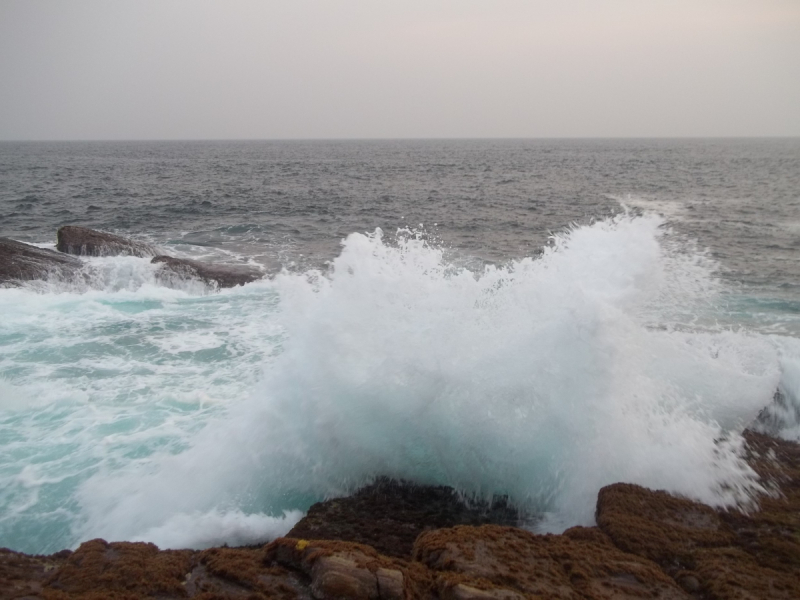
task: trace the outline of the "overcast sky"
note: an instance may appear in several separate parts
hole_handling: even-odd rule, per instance
[[[0,139],[158,139],[697,136],[800,136],[800,0],[219,0],[0,0]]]

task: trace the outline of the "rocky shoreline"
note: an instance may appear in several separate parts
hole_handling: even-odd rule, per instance
[[[259,547],[163,550],[147,543],[87,541],[74,551],[65,550],[49,556],[32,556],[0,548],[0,600],[23,599],[68,600],[197,598],[201,600],[286,598],[421,599],[656,599],[800,599],[800,445],[747,430],[748,460],[768,490],[750,512],[717,510],[692,501],[625,483],[616,483],[598,491],[595,527],[574,527],[559,535],[537,535],[518,527],[519,515],[503,498],[467,504],[451,488],[415,485],[381,478],[348,497],[316,503],[286,536]],[[244,284],[264,276],[251,267],[211,264],[167,256],[160,249],[122,237],[69,225],[58,230],[58,253],[0,237],[0,286],[38,279],[77,280],[85,276],[84,262],[75,256],[139,256],[159,265],[157,276],[167,281],[193,279],[221,288]]]
[[[66,550],[50,556],[32,556],[0,549],[0,599],[88,600],[158,598],[234,599],[301,598],[504,600],[529,599],[800,599],[800,445],[747,431],[748,461],[772,490],[751,513],[719,510],[685,499],[623,482],[599,490],[595,527],[574,527],[559,535],[537,535],[507,524],[517,519],[515,511],[501,500],[491,504],[465,505],[450,488],[421,486],[381,479],[349,497],[318,503],[287,535],[261,547],[161,550],[152,544],[91,540],[73,552]]]
[[[168,285],[181,281],[193,279],[218,288],[227,288],[252,282],[263,277],[263,273],[254,267],[242,265],[215,264],[174,257],[164,254],[163,250],[147,244],[112,234],[76,226],[63,226],[57,230],[56,252],[6,238],[0,238],[0,285],[13,286],[25,281],[54,279],[71,282],[79,280],[85,274],[82,269],[83,263],[74,256],[94,257],[131,256],[151,259],[150,263],[158,265],[156,275],[160,281]]]

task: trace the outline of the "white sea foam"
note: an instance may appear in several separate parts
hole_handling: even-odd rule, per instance
[[[760,488],[754,473],[741,458],[741,430],[770,402],[781,377],[781,359],[773,339],[756,334],[713,327],[715,285],[707,257],[674,241],[659,217],[623,215],[557,236],[543,255],[474,273],[447,263],[441,250],[413,237],[386,244],[381,233],[349,235],[330,273],[281,274],[257,290],[280,295],[278,310],[267,314],[282,331],[280,351],[269,356],[260,384],[186,441],[187,448],[105,465],[80,485],[75,495],[81,514],[73,524],[74,538],[142,539],[158,535],[162,544],[200,546],[242,539],[224,527],[202,528],[206,514],[278,516],[286,510],[305,508],[313,500],[350,491],[379,474],[454,487],[475,495],[505,494],[522,509],[548,516],[541,527],[550,531],[592,522],[596,493],[603,485],[622,480],[683,494],[714,505],[746,504]]]
[[[154,543],[162,548],[181,548],[190,547],[198,549],[207,548],[219,544],[221,539],[231,546],[253,545],[284,535],[302,518],[303,512],[298,510],[286,511],[279,518],[262,514],[245,514],[236,510],[224,512],[215,509],[206,513],[188,514],[180,513],[168,518],[164,524],[147,530],[133,537],[129,541],[144,541]]]
[[[776,399],[761,413],[757,428],[769,434],[784,438],[790,441],[800,442],[800,339],[784,336],[770,336],[778,351],[782,375]]]

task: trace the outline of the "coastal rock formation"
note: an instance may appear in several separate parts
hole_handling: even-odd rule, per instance
[[[221,288],[233,287],[246,284],[261,278],[262,274],[259,270],[252,267],[206,263],[193,260],[176,258],[164,255],[157,255],[150,262],[163,265],[158,276],[169,283],[175,280],[198,279]]]
[[[66,551],[50,557],[30,557],[6,551],[0,553],[0,599],[33,598],[66,600],[163,598],[236,599],[299,598],[303,599],[348,598],[353,600],[470,599],[522,600],[528,598],[686,600],[690,597],[650,561],[615,549],[609,541],[599,541],[591,536],[538,536],[516,528],[489,525],[478,527],[463,526],[424,533],[415,544],[414,557],[400,558],[383,556],[370,546],[349,542],[281,538],[262,548],[215,548],[203,551],[159,551],[153,544],[94,540],[84,543],[73,553]]]
[[[0,238],[0,284],[13,284],[20,281],[54,278],[64,280],[73,278],[82,265],[81,261],[54,251],[41,248],[6,238]]]
[[[750,463],[766,484],[775,486],[772,494],[760,498],[758,510],[748,514],[737,511],[717,511],[698,503],[628,484],[615,484],[602,489],[598,496],[597,523],[618,548],[653,560],[688,590],[700,592],[704,598],[747,598],[800,599],[800,446],[747,431]]]
[[[535,535],[523,529],[486,525],[481,527],[458,527],[427,532],[419,537],[414,546],[414,558],[434,571],[459,574],[458,578],[448,580],[440,577],[436,587],[440,597],[545,598],[641,598],[686,599],[687,595],[651,561],[620,550],[597,531],[584,532],[580,527],[561,535]],[[481,596],[469,590],[482,590]]]
[[[0,599],[84,600],[157,598],[238,599],[259,600],[268,598],[393,600],[652,599],[800,599],[800,445],[748,432],[749,462],[773,491],[754,512],[719,511],[683,498],[629,484],[613,484],[598,493],[597,527],[573,527],[561,535],[537,535],[518,528],[500,525],[441,526],[457,520],[503,519],[515,514],[504,505],[456,508],[454,491],[381,480],[350,498],[319,503],[289,536],[260,547],[161,551],[152,544],[91,540],[76,549],[45,557],[0,550]],[[370,540],[385,550],[354,541],[312,539],[314,535]],[[419,533],[409,549],[404,527]]]
[[[520,519],[517,511],[500,498],[491,503],[474,502],[467,505],[452,488],[443,486],[423,486],[381,478],[374,483],[361,489],[349,497],[334,499],[315,504],[286,536],[293,538],[351,541],[369,545],[385,555],[401,557],[410,556],[417,536],[426,530],[465,525],[499,524],[516,525]]]
[[[158,255],[157,249],[147,244],[112,234],[76,226],[63,226],[57,230],[57,250],[64,253],[82,256],[125,256],[148,257]]]

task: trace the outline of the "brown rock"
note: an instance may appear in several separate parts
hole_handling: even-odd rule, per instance
[[[223,600],[312,599],[308,584],[295,572],[279,566],[263,565],[264,552],[261,548],[232,549],[216,548],[201,552],[186,550],[159,551],[154,545],[143,543],[108,543],[102,540],[93,540],[83,544],[73,553],[66,551],[47,557],[33,557],[6,550],[0,550],[0,600],[35,598],[47,600],[120,600],[196,598],[202,600]]]
[[[65,592],[70,597],[79,597],[83,594],[98,592],[125,594],[133,597],[158,595],[168,597],[178,597],[185,594],[182,583],[186,573],[191,571],[193,551],[160,551],[154,544],[140,543],[110,543],[97,539],[83,544],[69,556],[61,567],[53,572],[46,582],[46,587],[52,590]]]
[[[736,537],[736,544],[758,559],[759,564],[780,571],[790,571],[800,579],[800,444],[777,439],[753,432],[746,432],[749,453],[748,461],[759,474],[772,493],[759,499],[758,511],[746,513],[735,511],[721,512],[721,518]]]
[[[404,577],[402,572],[398,569],[378,568],[375,572],[379,596],[388,600],[402,600],[404,597]]]
[[[164,255],[154,256],[151,262],[163,265],[158,276],[167,281],[194,279],[198,279],[221,288],[233,287],[246,284],[261,278],[263,274],[258,270],[252,267],[205,263],[193,260],[176,258]]]
[[[82,256],[127,256],[148,257],[158,255],[157,250],[150,245],[112,234],[76,226],[63,226],[57,230],[57,250],[64,253]]]
[[[565,599],[657,598],[666,599],[687,599],[687,595],[650,560],[620,551],[603,540],[599,543],[590,536],[538,535],[516,528],[486,525],[479,527],[463,526],[424,533],[416,540],[413,557],[435,571],[453,572],[470,579],[456,583],[440,580],[440,595],[455,597],[510,597],[517,595]],[[490,596],[480,596],[457,584],[492,592]]]
[[[319,557],[314,563],[311,572],[312,581],[311,590],[316,598],[350,598],[354,600],[373,600],[379,597],[377,579],[376,575],[366,568],[358,566],[354,560],[345,556],[337,555]]]
[[[617,546],[625,550],[654,560],[686,590],[696,595],[714,599],[743,598],[800,599],[800,445],[747,431],[748,461],[774,493],[760,499],[758,510],[748,513],[736,511],[718,511],[689,500],[627,484],[616,484],[602,489],[598,495],[597,520],[599,526]]]
[[[52,571],[62,565],[65,560],[69,555],[69,551],[64,551],[52,556],[30,556],[22,554],[3,548],[0,552],[0,600],[9,600],[13,598],[36,597],[42,592],[44,582]]]
[[[303,519],[288,533],[286,537],[321,540],[325,539],[351,541],[372,546],[380,552],[389,556],[410,557],[415,539],[425,530],[463,525],[495,524],[516,525],[519,519],[518,513],[501,499],[491,503],[465,503],[452,488],[443,486],[423,486],[381,477],[374,483],[361,489],[349,497],[330,500],[313,505]]]
[[[0,238],[0,284],[13,284],[22,281],[54,278],[62,280],[68,280],[74,278],[82,266],[81,261],[54,251],[41,248],[6,238]]]
[[[614,484],[599,490],[596,519],[599,527],[609,536],[615,545],[623,550],[648,558],[665,567],[676,570],[681,568],[694,569],[695,550],[704,547],[723,547],[732,544],[733,536],[714,509],[687,499],[676,497],[662,491],[653,491],[633,484]]]
[[[517,592],[501,588],[495,588],[487,590],[474,587],[461,583],[454,585],[446,590],[442,598],[456,600],[524,600],[525,596]]]
[[[259,599],[264,598],[279,598],[287,600],[296,598],[311,599],[311,595],[307,581],[295,572],[280,566],[264,564],[264,554],[262,549],[244,548],[213,548],[199,553],[192,570],[185,581],[185,591],[190,598],[202,598],[210,596],[221,599],[234,598]]]
[[[430,595],[429,576],[426,569],[419,565],[381,555],[369,546],[355,543],[323,540],[310,541],[287,538],[280,538],[267,546],[265,550],[265,564],[270,565],[276,564],[302,573],[310,579],[310,588],[314,598],[348,598],[356,600],[401,600],[407,597],[426,597]]]

